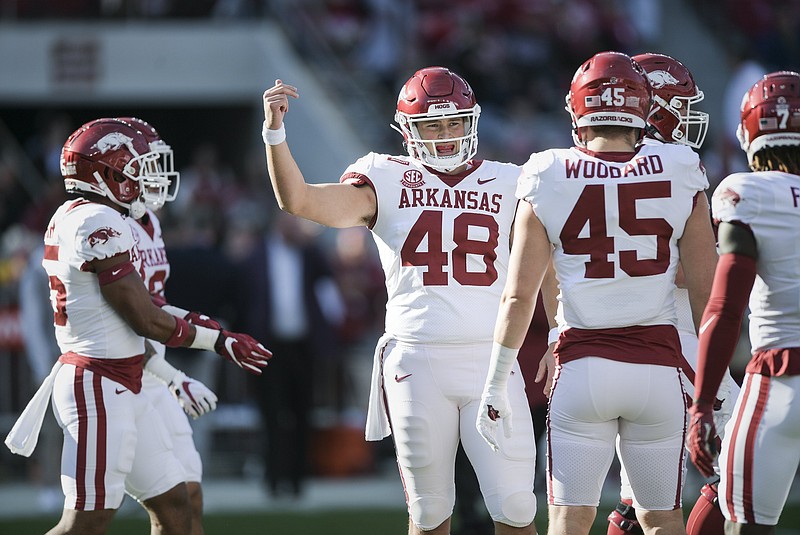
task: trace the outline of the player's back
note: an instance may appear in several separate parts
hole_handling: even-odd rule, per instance
[[[678,242],[695,205],[696,195],[707,187],[705,173],[696,154],[687,147],[676,145],[643,145],[634,153],[594,153],[576,148],[547,150],[533,155],[524,167],[517,194],[531,203],[555,247],[554,260],[560,286],[559,323],[582,329],[605,329],[626,327],[676,324],[674,284],[679,257]]]
[[[755,238],[758,252],[757,275],[750,298],[750,340],[753,349],[800,347],[800,232],[800,176],[777,171],[732,174],[722,181],[716,189],[712,198],[713,217],[718,221],[743,223],[749,227]]]
[[[70,200],[60,206],[51,219],[45,234],[45,255],[42,263],[49,277],[51,301],[54,309],[54,322],[57,341],[62,352],[73,352],[83,356],[107,359],[126,358],[143,354],[143,341],[112,308],[102,296],[98,276],[90,271],[90,261],[127,253],[133,245],[130,228],[122,215],[111,208],[104,205],[83,200]]]
[[[346,182],[362,181],[370,184],[376,193],[378,209],[370,228],[375,239],[386,278],[388,298],[385,330],[401,341],[436,343],[470,343],[491,340],[500,297],[505,282],[510,248],[509,239],[516,206],[514,191],[520,168],[516,165],[487,161],[475,161],[473,167],[459,175],[437,174],[407,158],[370,153],[349,167],[341,179]]]

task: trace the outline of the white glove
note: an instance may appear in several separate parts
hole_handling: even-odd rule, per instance
[[[495,452],[500,450],[497,434],[498,419],[502,420],[505,438],[510,438],[512,430],[512,416],[507,391],[507,382],[516,359],[519,349],[508,348],[495,342],[492,347],[492,352],[489,371],[483,391],[477,417],[476,426],[479,433]]]
[[[170,392],[188,415],[195,419],[216,409],[217,396],[201,382],[187,376],[167,362],[163,355],[156,353],[145,363],[145,371],[150,373],[166,385]]]
[[[217,402],[217,396],[201,382],[188,376],[178,370],[168,385],[170,391],[187,414],[195,419],[216,409]]]
[[[500,450],[497,438],[498,419],[502,421],[504,434],[505,438],[510,438],[512,431],[512,413],[509,405],[506,386],[488,386],[487,384],[482,395],[476,425],[479,433],[495,452]]]

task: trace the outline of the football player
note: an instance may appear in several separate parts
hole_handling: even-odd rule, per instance
[[[551,257],[560,288],[558,310],[559,338],[555,348],[555,362],[545,362],[553,377],[548,418],[547,469],[549,530],[554,533],[589,534],[619,435],[619,452],[630,480],[639,519],[645,533],[685,534],[681,509],[683,449],[686,409],[680,373],[680,341],[676,327],[674,292],[678,263],[682,263],[696,325],[709,293],[716,255],[704,189],[709,185],[698,157],[689,147],[671,144],[641,145],[651,108],[652,90],[643,68],[624,53],[602,51],[583,63],[576,71],[566,99],[576,145],[568,149],[553,149],[533,154],[523,168],[516,194],[522,201],[516,217],[510,267],[495,330],[491,372],[486,381],[477,426],[488,443],[503,452],[501,437],[513,436],[511,422],[516,429],[516,411],[508,405],[507,382],[536,303],[537,293]],[[505,432],[497,433],[501,421]]]
[[[632,57],[647,73],[653,92],[654,103],[649,116],[644,143],[679,143],[698,149],[702,146],[707,132],[709,117],[707,113],[694,109],[694,105],[702,101],[704,97],[688,68],[676,59],[666,55],[654,53],[644,53]],[[678,287],[675,291],[677,314],[677,324],[684,361],[682,380],[690,400],[694,395],[693,384],[697,359],[697,336],[686,289],[681,287],[682,273],[679,268]],[[704,485],[687,522],[687,535],[723,535],[724,519],[718,506],[716,481]],[[609,516],[608,535],[622,535],[626,533],[642,533],[632,503],[632,491],[623,465],[620,473],[622,485],[620,502]],[[721,432],[731,413],[739,388],[728,371],[717,393],[714,417],[717,430]]]
[[[712,197],[712,214],[718,226],[720,257],[699,337],[698,363],[688,440],[691,457],[700,472],[709,477],[714,476],[714,459],[718,451],[714,415],[715,394],[734,352],[745,309],[749,306],[749,333],[752,356],[721,445],[719,503],[726,520],[726,534],[773,534],[800,463],[800,310],[800,238],[797,231],[800,226],[800,73],[783,71],[764,75],[743,97],[737,135],[753,172],[731,174],[718,185]]]
[[[148,339],[147,346],[149,357],[146,362],[142,379],[142,389],[165,422],[173,443],[173,451],[184,469],[192,514],[192,535],[201,535],[203,500],[201,484],[202,474],[202,462],[192,437],[193,431],[186,415],[195,419],[216,409],[217,396],[201,382],[188,376],[171,365],[165,358],[165,345]],[[134,127],[144,135],[153,151],[159,154],[159,171],[170,181],[166,193],[147,196],[145,214],[139,219],[127,218],[134,234],[133,262],[155,302],[163,309],[174,315],[186,319],[189,323],[219,330],[223,327],[218,322],[201,313],[188,311],[167,303],[164,295],[165,287],[171,271],[162,235],[160,222],[155,212],[166,202],[174,200],[179,188],[179,173],[175,171],[172,147],[165,143],[154,127],[147,122],[135,117],[123,117],[119,119]]]
[[[272,353],[248,335],[196,325],[155,305],[134,263],[135,245],[129,219],[145,216],[147,204],[161,205],[168,195],[170,178],[159,166],[159,153],[153,150],[144,134],[123,120],[100,119],[84,124],[68,138],[61,152],[61,169],[67,192],[73,196],[58,208],[47,226],[43,265],[48,274],[56,337],[62,354],[5,441],[14,453],[31,454],[51,394],[55,416],[64,433],[61,477],[65,500],[61,519],[49,534],[104,534],[126,492],[142,503],[151,518],[152,534],[185,534],[191,531],[191,516],[184,469],[174,454],[169,433],[149,398],[141,390],[147,338],[172,347],[186,347],[214,351],[252,374],[260,374]]]
[[[508,264],[512,223],[517,203],[514,192],[519,166],[475,159],[480,108],[469,84],[460,76],[444,67],[428,67],[415,72],[402,87],[398,97],[395,119],[408,153],[401,156],[369,153],[345,169],[337,184],[308,184],[291,156],[283,122],[290,98],[298,98],[297,89],[279,80],[263,94],[265,117],[263,134],[272,186],[281,209],[330,227],[367,226],[372,232],[385,273],[388,295],[384,336],[377,342],[366,429],[366,440],[379,440],[392,434],[410,515],[408,534],[448,534],[455,500],[454,461],[459,440],[475,470],[496,534],[535,534],[536,499],[533,492],[535,461],[532,420],[519,367],[509,383],[509,398],[518,415],[516,436],[503,442],[504,455],[494,453],[478,434],[473,423],[478,413],[482,383],[488,369],[493,324]]]

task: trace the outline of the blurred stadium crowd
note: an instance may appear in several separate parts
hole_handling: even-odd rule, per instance
[[[670,3],[645,0],[461,0],[190,0],[0,0],[0,23],[63,19],[91,19],[96,21],[184,19],[230,23],[260,17],[275,18],[314,73],[330,83],[335,98],[359,124],[358,129],[372,151],[398,152],[401,139],[389,129],[399,84],[420,66],[438,64],[449,66],[471,82],[482,108],[479,157],[523,163],[532,151],[571,144],[567,114],[563,111],[564,95],[575,66],[602,49],[628,52],[659,51],[661,42],[675,37],[661,34],[661,16]],[[238,274],[258,241],[273,227],[275,204],[267,187],[263,154],[224,154],[215,145],[203,144],[183,156],[179,200],[164,208],[161,218],[173,271],[168,297],[177,304],[215,314],[235,326],[248,283]],[[48,367],[35,360],[56,355],[27,357],[18,313],[20,301],[19,283],[27,269],[40,267],[30,260],[53,210],[65,198],[58,162],[62,142],[77,127],[68,110],[40,115],[33,135],[21,139],[0,120],[0,378],[0,423],[5,433]],[[320,369],[316,406],[340,411],[365,401],[366,390],[348,360],[352,351],[368,354],[383,325],[383,277],[365,228],[329,235],[311,227],[309,236],[324,251],[338,289],[340,308],[325,305],[337,337]],[[722,41],[728,54],[721,72],[733,80],[737,68],[748,65],[749,73],[799,67],[793,63],[800,54],[800,0],[720,0],[707,2],[685,2],[708,31]],[[730,150],[732,133],[727,132],[707,141],[704,156],[712,183],[744,164],[738,149]],[[222,403],[252,402],[252,388],[241,377],[227,378],[222,367],[215,387]],[[21,476],[15,463],[4,461],[0,479]],[[183,290],[199,283],[207,290],[202,298]],[[229,281],[210,280],[197,275],[225,272]],[[158,118],[142,117],[158,126]]]

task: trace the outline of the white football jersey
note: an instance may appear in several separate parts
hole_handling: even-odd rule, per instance
[[[165,244],[163,240],[160,222],[154,212],[148,208],[146,216],[139,220],[127,218],[131,227],[134,244],[131,254],[131,258],[134,265],[151,295],[156,295],[163,298],[165,285],[170,273],[170,267],[166,253]],[[152,339],[147,342],[162,356],[165,352],[165,345]]]
[[[679,257],[677,244],[695,204],[695,196],[708,187],[706,175],[698,156],[688,147],[680,145],[641,145],[636,153],[611,153],[597,154],[577,148],[548,150],[533,154],[523,168],[516,194],[531,204],[547,230],[550,241],[555,246],[553,259],[560,285],[558,320],[561,328],[602,329],[634,326],[677,325],[674,284]]]
[[[750,313],[749,335],[753,351],[761,349],[800,347],[800,176],[776,171],[741,173],[730,175],[719,184],[712,197],[712,212],[715,220],[727,222],[741,222],[749,227],[755,238],[758,251],[757,274],[749,302]]]
[[[60,206],[52,217],[45,234],[45,252],[42,264],[49,277],[51,302],[53,307],[56,338],[62,352],[73,352],[86,357],[102,359],[119,359],[142,355],[145,341],[133,331],[102,296],[97,274],[86,271],[89,261],[108,258],[120,254],[128,253],[133,248],[133,239],[128,218],[108,206],[83,200],[69,200]]]
[[[474,167],[460,175],[437,174],[408,158],[369,153],[347,168],[341,179],[345,183],[367,183],[374,189],[377,199],[377,216],[370,226],[385,274],[388,297],[386,309],[386,332],[399,341],[435,343],[468,343],[491,341],[500,298],[507,273],[510,246],[509,237],[517,204],[514,193],[520,166],[490,161],[474,161]]]

